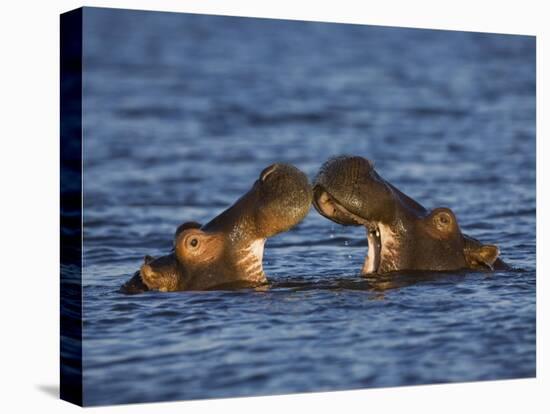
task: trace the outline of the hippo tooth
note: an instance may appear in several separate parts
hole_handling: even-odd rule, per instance
[[[380,237],[380,233],[378,229],[377,228],[375,234],[378,239]]]

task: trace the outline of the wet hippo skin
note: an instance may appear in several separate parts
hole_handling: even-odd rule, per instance
[[[368,159],[356,156],[341,156],[329,160],[322,166],[313,184],[314,206],[320,214],[341,225],[365,226],[368,243],[368,254],[362,268],[362,274],[384,273],[402,270],[423,270],[444,271],[468,268],[475,269],[508,269],[507,265],[498,257],[500,253],[497,246],[483,243],[462,233],[455,214],[448,208],[436,208],[430,211],[386,181],[375,171],[373,163]]]
[[[312,200],[312,191],[307,176],[294,166],[286,164],[273,164],[263,170],[251,189],[230,207],[204,226],[194,222],[185,223],[179,226],[174,236],[174,247],[172,253],[155,259],[147,255],[140,270],[127,282],[119,290],[124,293],[136,293],[148,290],[173,291],[186,290],[200,290],[253,287],[267,283],[262,264],[264,246],[266,239],[292,228],[304,218],[310,209]]]

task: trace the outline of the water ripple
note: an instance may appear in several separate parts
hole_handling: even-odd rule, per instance
[[[266,20],[89,9],[85,49],[84,184],[84,394],[87,405],[271,394],[524,377],[535,376],[536,303],[535,238],[535,42],[531,37]],[[364,278],[358,275],[368,246],[362,228],[338,226],[312,211],[299,226],[268,241],[263,262],[271,284],[264,290],[158,293],[124,296],[116,290],[141,265],[144,254],[161,255],[171,248],[174,229],[185,220],[208,221],[245,193],[265,166],[277,161],[294,163],[312,178],[324,160],[344,152],[372,157],[380,174],[427,207],[452,206],[466,234],[500,246],[503,258],[516,268],[509,272],[423,272]],[[76,321],[78,310],[66,306],[63,316]],[[66,286],[78,292],[78,284],[68,281]],[[66,349],[68,361],[77,347]]]

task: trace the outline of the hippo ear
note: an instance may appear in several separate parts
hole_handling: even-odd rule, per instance
[[[498,257],[500,252],[497,246],[493,245],[482,245],[475,249],[468,251],[468,255],[470,260],[476,264],[488,267],[489,269],[494,270],[493,266]]]
[[[149,255],[145,255],[144,258],[144,264],[148,264],[155,260],[154,257],[153,257]]]

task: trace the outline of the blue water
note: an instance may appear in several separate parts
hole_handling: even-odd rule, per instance
[[[83,327],[84,403],[90,405],[273,394],[530,377],[535,376],[535,41],[533,37],[110,10],[86,9],[84,15],[84,318]],[[517,270],[493,273],[403,274],[377,280],[358,276],[367,248],[364,231],[331,223],[313,210],[299,226],[268,241],[263,262],[272,286],[265,290],[159,293],[125,296],[116,291],[139,266],[145,254],[159,255],[168,252],[174,230],[183,221],[207,222],[247,191],[263,168],[274,162],[290,162],[312,177],[327,158],[341,153],[369,156],[382,176],[427,207],[450,206],[466,234],[500,246],[503,258]]]

